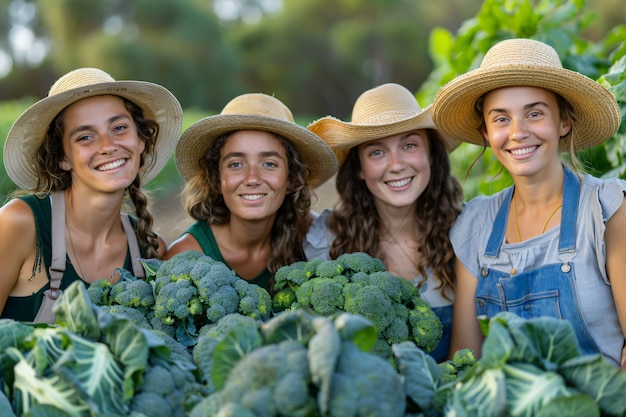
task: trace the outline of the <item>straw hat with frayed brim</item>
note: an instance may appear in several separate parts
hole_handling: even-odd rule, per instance
[[[486,54],[479,68],[457,77],[441,88],[438,92],[433,103],[434,121],[441,130],[454,137],[472,144],[484,145],[483,135],[478,131],[481,122],[475,110],[475,103],[484,94],[497,88],[520,86],[544,88],[560,95],[572,105],[577,120],[573,130],[574,146],[576,150],[586,149],[601,143],[612,137],[619,127],[621,120],[620,110],[615,98],[610,92],[597,82],[579,73],[563,68],[559,56],[553,48],[539,41],[528,39],[512,39],[498,42]],[[567,141],[560,141],[559,151],[567,151]]]
[[[155,145],[154,153],[151,158],[145,158],[141,172],[142,184],[146,184],[155,177],[166,164],[180,136],[182,128],[182,109],[180,103],[170,91],[160,85],[141,81],[116,81],[110,75],[99,69],[93,68],[80,68],[65,74],[52,86],[47,97],[39,101],[26,110],[14,123],[7,137],[4,148],[4,161],[7,172],[16,185],[25,190],[35,189],[38,182],[38,173],[35,163],[35,155],[45,139],[48,127],[56,116],[68,106],[84,98],[101,95],[115,95],[128,99],[142,108],[145,118],[155,120],[159,125],[159,132]]]
[[[317,187],[332,177],[336,171],[337,163],[333,152],[319,137],[295,123],[291,111],[279,100],[274,97],[260,93],[252,93],[238,96],[229,102],[219,115],[210,116],[202,119],[190,126],[183,134],[176,148],[176,165],[181,176],[187,181],[201,170],[200,161],[205,155],[207,151],[218,138],[228,133],[240,130],[256,130],[272,132],[290,141],[298,151],[311,172],[307,182],[310,187]]]
[[[414,130],[425,129],[437,130],[432,118],[432,110],[430,106],[422,110],[414,95],[406,88],[398,84],[387,83],[366,91],[356,100],[353,109],[351,122],[345,122],[331,116],[324,117],[310,124],[307,128],[323,139],[334,151],[340,165],[344,162],[350,150],[354,147],[367,142]],[[438,131],[438,138],[442,141],[448,152],[453,151],[460,144]]]

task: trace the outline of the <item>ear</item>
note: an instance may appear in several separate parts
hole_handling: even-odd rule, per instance
[[[358,179],[363,180],[366,178],[364,177],[362,169],[359,169],[357,175],[358,175]]]
[[[568,116],[567,118],[561,120],[561,125],[559,130],[559,134],[561,138],[562,138],[569,134],[571,130],[572,126],[571,120]]]
[[[68,172],[72,170],[72,168],[71,166],[65,157],[62,157],[64,158],[60,161],[59,166],[61,169]]]

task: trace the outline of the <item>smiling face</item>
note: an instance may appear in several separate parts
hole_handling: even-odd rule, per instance
[[[554,163],[560,163],[558,157],[558,148],[560,138],[568,133],[571,127],[570,121],[561,119],[557,98],[555,94],[545,89],[532,87],[510,87],[492,91],[486,94],[484,98],[483,108],[485,125],[484,135],[489,142],[495,156],[512,175],[530,176],[539,173],[547,166]]]
[[[249,220],[255,220],[274,219],[276,213],[283,203],[288,190],[288,163],[286,151],[279,139],[269,132],[252,130],[242,130],[234,133],[228,137],[220,152],[219,170],[220,176],[220,186],[224,201],[230,212],[231,219],[238,218]]]
[[[422,129],[391,136],[368,142],[359,146],[358,153],[361,166],[360,176],[375,199],[377,207],[387,206],[396,207],[405,207],[413,205],[427,187],[431,177],[431,172],[429,146],[427,131]]]
[[[80,100],[67,107],[62,114],[64,157],[60,164],[62,169],[71,173],[73,187],[84,186],[106,192],[125,190],[135,179],[139,170],[141,155],[145,148],[145,142],[139,138],[136,126],[122,99],[111,95],[102,95]]]

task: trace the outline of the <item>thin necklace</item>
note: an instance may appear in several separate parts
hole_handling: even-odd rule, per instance
[[[514,193],[513,198],[513,210],[516,229],[517,232],[518,242],[522,242],[521,237],[520,228],[518,223],[518,219],[516,209],[516,196]],[[547,227],[549,222],[551,219],[562,206],[562,204],[559,204],[553,211],[549,216],[543,226],[541,234],[545,233]]]
[[[68,231],[68,234],[72,251],[73,252],[77,262],[81,278],[84,280],[87,280],[87,278],[84,274],[82,265],[79,257],[74,245],[72,237],[71,229],[68,222],[67,217],[67,213],[66,211],[65,216],[66,227]]]
[[[411,214],[411,212],[409,212],[398,227],[393,235],[387,226],[384,222],[381,222],[389,235],[391,235],[391,238],[384,240],[387,242],[391,243],[396,240],[397,235],[399,234],[403,227],[406,223]]]

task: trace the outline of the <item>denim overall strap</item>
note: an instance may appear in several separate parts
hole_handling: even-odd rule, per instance
[[[580,195],[580,182],[578,177],[566,166],[564,166],[564,177],[561,225],[559,243],[559,257],[564,264],[562,268],[569,268],[569,263],[574,258],[576,251],[577,219],[578,210]]]
[[[563,201],[562,208],[561,225],[559,245],[559,256],[563,262],[567,263],[571,261],[575,254],[576,224],[580,192],[580,183],[578,177],[566,166],[564,167]],[[484,252],[484,258],[497,258],[501,245],[504,240],[504,236],[508,219],[508,215],[513,193],[513,187],[507,190],[502,204],[495,218],[493,228]]]

